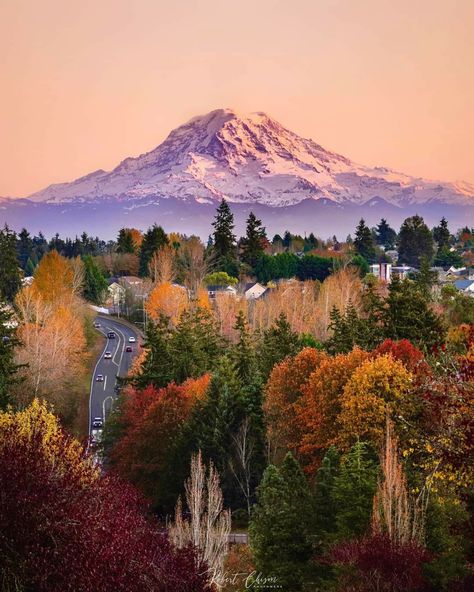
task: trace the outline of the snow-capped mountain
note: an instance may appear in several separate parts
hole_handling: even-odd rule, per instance
[[[229,109],[220,109],[196,118],[172,131],[163,143],[153,150],[136,158],[127,158],[110,172],[98,170],[71,183],[55,184],[28,197],[35,201],[61,203],[78,199],[93,199],[113,196],[127,199],[165,197],[194,199],[199,202],[215,202],[223,198],[236,203],[255,203],[275,207],[294,205],[308,198],[317,200],[325,198],[338,203],[348,202],[362,204],[377,196],[396,206],[434,201],[465,205],[474,199],[474,186],[444,183],[415,178],[380,167],[372,168],[355,164],[343,156],[328,151],[313,141],[305,139],[290,131],[262,112],[242,116]]]
[[[179,231],[208,233],[215,205],[223,198],[234,204],[238,224],[250,208],[259,211],[266,223],[268,219],[296,231],[312,230],[336,233],[353,229],[355,219],[361,215],[370,220],[385,215],[395,224],[414,211],[436,218],[439,214],[463,219],[474,212],[474,186],[464,183],[455,184],[424,180],[381,167],[370,167],[357,164],[345,157],[326,150],[315,142],[298,136],[262,112],[242,116],[230,109],[219,109],[194,119],[172,131],[163,143],[153,150],[135,158],[127,158],[110,172],[99,170],[72,182],[52,185],[24,199],[0,199],[0,217],[17,221],[34,210],[34,222],[45,219],[47,227],[59,214],[63,220],[59,227],[76,228],[79,223],[98,224],[85,213],[106,211],[102,224],[111,229],[124,224],[142,226],[155,220]]]

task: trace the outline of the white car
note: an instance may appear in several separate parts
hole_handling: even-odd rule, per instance
[[[129,344],[130,343],[134,343],[136,342],[136,338],[132,336],[131,335],[128,339]]]
[[[112,357],[112,353],[110,351],[106,351],[104,355],[104,359],[111,359]]]

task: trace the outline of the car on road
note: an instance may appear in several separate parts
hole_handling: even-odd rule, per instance
[[[111,359],[112,357],[112,353],[110,351],[106,351],[104,355],[104,359]]]
[[[109,339],[115,339],[116,337],[116,333],[113,331],[109,331],[107,335]]]
[[[100,323],[96,321],[95,323],[94,321],[94,327],[96,328],[100,328],[101,326],[101,324]]]
[[[102,374],[98,374],[96,377],[96,381],[99,382],[104,382],[104,376]]]
[[[103,427],[103,421],[101,417],[96,417],[93,419],[92,426],[95,429],[99,429]]]
[[[133,350],[132,346],[128,345],[127,347],[126,345],[126,350],[124,350],[128,353],[132,352]]]
[[[130,336],[128,339],[129,344],[130,343],[134,343],[136,342],[136,338],[134,336]]]

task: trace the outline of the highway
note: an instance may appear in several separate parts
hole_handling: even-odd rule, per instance
[[[117,395],[115,391],[116,377],[125,377],[134,357],[139,353],[140,345],[138,331],[123,323],[118,319],[99,316],[94,320],[101,325],[96,330],[100,331],[106,338],[105,344],[95,366],[92,377],[89,402],[89,435],[93,434],[93,425],[94,418],[100,418],[105,421],[112,408]],[[115,334],[115,339],[110,339],[107,334],[112,330]],[[111,359],[103,358],[106,352],[111,352]],[[126,352],[126,346],[132,346],[132,352]],[[129,343],[130,336],[135,338],[135,343]],[[96,381],[99,375],[103,376],[103,381]]]

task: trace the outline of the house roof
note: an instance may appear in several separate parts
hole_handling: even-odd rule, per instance
[[[207,286],[207,290],[208,292],[225,291],[233,291],[236,289],[232,286],[228,285],[227,286],[223,285],[209,285]]]
[[[474,284],[474,280],[458,280],[454,282],[455,287],[459,290],[465,290],[469,288],[470,286]]]

